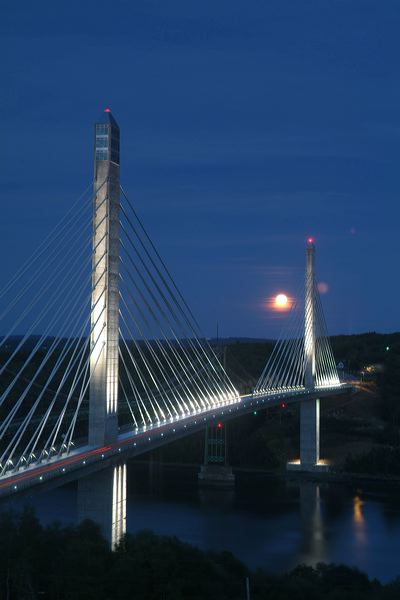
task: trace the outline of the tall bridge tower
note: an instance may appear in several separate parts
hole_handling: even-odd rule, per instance
[[[90,388],[89,413],[89,445],[102,446],[115,440],[118,432],[118,363],[119,317],[119,223],[120,201],[120,130],[108,107],[95,125],[94,166],[93,242],[92,308],[91,327]]]
[[[119,350],[119,246],[120,180],[119,174],[120,152],[120,130],[108,107],[102,117],[95,123],[94,167],[93,238],[91,338],[89,415],[89,444],[100,447],[117,440],[118,433],[118,372]],[[79,480],[78,489],[78,512],[79,520],[89,518],[100,524],[103,533],[114,548],[126,531],[126,464],[120,463]]]

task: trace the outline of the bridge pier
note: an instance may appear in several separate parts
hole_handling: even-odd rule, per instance
[[[300,402],[300,459],[292,462],[287,463],[287,469],[291,471],[302,471],[307,472],[320,471],[329,471],[329,466],[328,462],[320,459],[320,399],[307,399]]]
[[[300,407],[300,464],[305,468],[313,468],[319,463],[320,443],[320,399],[312,399],[301,402]]]
[[[112,549],[114,549],[126,532],[126,479],[127,473],[126,464],[124,463],[100,471],[79,480],[78,483],[78,520],[80,522],[86,519],[90,519],[99,525],[104,536],[109,542]]]
[[[231,467],[228,463],[227,440],[227,426],[219,422],[214,426],[207,427],[205,434],[205,441],[204,462],[198,475],[198,481],[200,486],[205,487],[221,487],[225,488],[233,487],[235,482],[235,478]]]

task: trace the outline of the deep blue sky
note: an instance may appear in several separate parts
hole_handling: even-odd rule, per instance
[[[278,0],[274,1],[194,0],[20,1],[3,6],[0,24],[1,127],[0,248],[3,257],[0,281],[4,283],[66,210],[67,206],[90,182],[92,175],[92,125],[105,105],[110,105],[122,131],[122,181],[207,335],[213,335],[218,320],[221,335],[262,336],[275,335],[278,323],[261,307],[264,299],[281,290],[292,293],[302,276],[305,237],[312,232],[318,244],[318,277],[330,286],[323,299],[331,333],[399,330],[400,180],[400,3],[396,0]]]

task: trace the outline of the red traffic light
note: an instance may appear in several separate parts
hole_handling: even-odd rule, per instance
[[[280,406],[281,406],[282,409],[285,409],[287,406],[288,405],[284,402],[282,402]]]
[[[222,429],[223,425],[222,422],[219,421],[217,424],[217,428],[220,429]]]

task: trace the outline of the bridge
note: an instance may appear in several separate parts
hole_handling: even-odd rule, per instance
[[[321,398],[350,392],[353,385],[340,381],[329,341],[315,275],[315,244],[312,238],[307,239],[305,287],[293,300],[287,327],[269,357],[253,393],[242,396],[227,375],[214,350],[205,339],[192,312],[146,230],[125,190],[120,185],[120,129],[108,108],[95,125],[94,155],[94,185],[90,186],[0,293],[2,326],[7,332],[0,340],[0,497],[8,497],[33,487],[79,479],[82,514],[100,521],[98,502],[100,486],[102,502],[109,509],[108,534],[114,544],[125,531],[126,460],[202,429],[209,433],[209,439],[218,440],[220,423],[258,409],[285,403],[300,403],[300,462],[292,467],[308,470],[319,468],[319,411]]]

